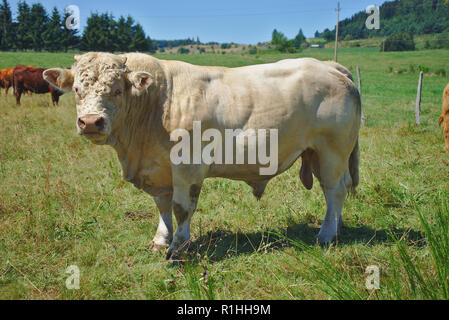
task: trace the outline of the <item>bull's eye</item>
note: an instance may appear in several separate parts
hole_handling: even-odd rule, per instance
[[[118,96],[122,94],[122,93],[121,89],[116,89],[115,92],[115,96]]]
[[[78,87],[74,87],[74,90],[77,95],[79,95],[79,88]]]

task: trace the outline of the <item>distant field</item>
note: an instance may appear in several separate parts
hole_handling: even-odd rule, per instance
[[[310,191],[305,190],[298,177],[299,163],[270,183],[263,199],[259,203],[245,184],[222,179],[206,180],[192,224],[192,262],[178,265],[166,264],[163,253],[154,253],[148,248],[158,225],[157,208],[150,197],[122,180],[120,166],[112,148],[95,146],[76,134],[74,99],[72,94],[62,95],[60,107],[52,108],[49,95],[24,96],[21,107],[16,107],[12,94],[0,97],[0,299],[337,299],[449,299],[448,252],[449,200],[449,154],[445,153],[442,131],[438,127],[443,87],[449,82],[449,77],[437,75],[442,69],[449,75],[449,50],[433,50],[381,54],[377,48],[344,48],[339,51],[339,61],[353,71],[359,64],[362,75],[362,98],[367,124],[360,132],[361,162],[361,181],[357,195],[346,201],[343,216],[346,225],[337,243],[328,248],[318,246],[314,239],[325,213],[325,200],[318,184]],[[155,55],[162,59],[176,59],[196,64],[234,67],[308,56],[328,61],[333,58],[333,49],[308,49],[299,54],[221,55]],[[0,69],[22,63],[44,67],[72,65],[74,53],[0,53]],[[414,112],[419,66],[428,68],[423,84],[421,126],[414,126]],[[373,292],[365,288],[365,268],[371,264],[380,268],[380,290]],[[65,287],[66,267],[77,264],[81,272],[80,290],[69,290]],[[126,212],[145,212],[132,218]],[[440,244],[435,254],[434,243]]]
[[[75,53],[53,53],[43,52],[39,53],[31,52],[0,52],[0,68],[4,68],[11,67],[17,65],[32,65],[38,67],[70,67],[74,62],[73,58]]]
[[[387,38],[385,37],[375,37],[371,38],[356,40],[339,41],[339,48],[351,48],[357,46],[364,48],[371,47],[376,47],[379,51],[383,41]],[[414,41],[417,49],[423,49],[426,40],[431,40],[435,38],[433,34],[428,35],[420,35],[414,36]],[[331,41],[325,44],[326,48],[334,48],[335,44],[335,41]],[[311,41],[312,44],[315,41],[311,40]]]

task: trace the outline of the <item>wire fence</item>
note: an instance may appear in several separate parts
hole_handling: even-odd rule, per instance
[[[358,89],[361,94],[362,104],[362,124],[365,125],[369,116],[369,109],[367,114],[366,105],[364,102],[375,100],[398,102],[402,102],[410,105],[410,111],[412,111],[413,101],[415,101],[415,106],[414,110],[415,116],[415,124],[420,125],[421,123],[420,118],[421,106],[428,103],[435,104],[440,104],[442,101],[442,94],[429,94],[429,92],[425,90],[423,92],[423,83],[425,80],[424,72],[419,72],[418,77],[415,81],[399,81],[401,82],[394,81],[395,85],[399,84],[411,92],[409,94],[401,96],[384,94],[387,90],[383,90],[384,95],[365,94],[361,84],[362,84],[359,65],[356,68],[358,80]],[[371,87],[374,83],[375,84],[384,89],[386,85],[385,81],[382,82],[374,80],[368,82]],[[446,84],[442,84],[443,89]],[[414,90],[414,94],[411,94],[412,90]]]

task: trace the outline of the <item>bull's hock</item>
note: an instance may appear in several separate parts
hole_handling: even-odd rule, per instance
[[[234,68],[196,66],[185,62],[160,60],[146,54],[134,53],[120,55],[92,52],[77,56],[71,69],[52,68],[42,74],[48,82],[63,91],[74,90],[77,113],[76,126],[78,133],[94,143],[111,145],[116,151],[126,180],[143,189],[153,196],[160,212],[159,226],[153,241],[155,251],[169,246],[167,257],[171,258],[184,248],[190,239],[190,223],[197,204],[203,181],[212,176],[244,181],[252,187],[254,196],[261,198],[270,180],[290,168],[299,157],[303,160],[299,176],[305,187],[310,190],[314,178],[318,179],[325,195],[327,207],[325,218],[318,236],[319,242],[331,242],[337,234],[342,224],[342,208],[348,191],[356,188],[359,182],[359,156],[358,137],[361,119],[360,96],[351,74],[345,67],[333,62],[323,62],[310,58],[283,60],[275,63]],[[173,233],[172,211],[178,222],[177,230]]]

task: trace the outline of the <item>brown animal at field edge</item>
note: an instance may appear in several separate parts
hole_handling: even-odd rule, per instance
[[[14,68],[6,68],[1,70],[0,71],[0,86],[1,88],[5,88],[5,95],[7,95],[9,89],[12,85],[12,77]]]
[[[448,84],[445,89],[443,95],[443,102],[442,113],[439,119],[439,127],[444,121],[443,130],[445,138],[445,143],[446,151],[448,151],[449,153],[449,84]]]
[[[38,68],[30,67],[18,66],[14,69],[13,76],[13,82],[17,105],[20,105],[21,94],[28,91],[39,94],[42,94],[50,92],[53,106],[57,105],[59,101],[59,97],[65,93],[57,89],[51,85],[43,79],[43,72],[47,69],[43,68]]]
[[[34,69],[34,66],[17,66],[15,67],[7,68],[0,70],[0,87],[5,89],[5,95],[7,96],[9,88],[13,86],[13,73],[16,67],[24,67],[22,68],[29,67],[33,67]],[[30,91],[29,94],[31,95]]]

